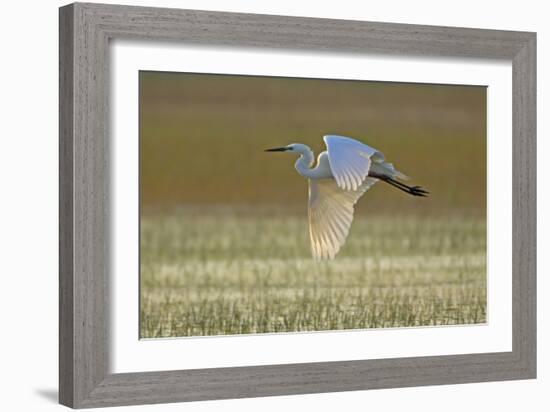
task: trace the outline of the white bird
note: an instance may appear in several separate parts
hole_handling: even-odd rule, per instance
[[[288,152],[300,154],[294,166],[299,174],[307,178],[309,182],[309,200],[308,204],[309,230],[312,254],[315,260],[333,259],[345,242],[353,219],[354,205],[363,194],[379,180],[383,181],[413,196],[428,196],[428,192],[418,186],[411,187],[395,179],[409,179],[405,175],[395,169],[392,164],[386,162],[383,153],[363,143],[348,137],[333,135],[327,135],[323,137],[327,150],[320,153],[317,160],[317,164],[314,168],[314,153],[307,145],[295,143],[282,147],[265,150],[271,152]]]

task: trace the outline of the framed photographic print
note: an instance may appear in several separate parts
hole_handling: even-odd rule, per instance
[[[532,33],[77,3],[60,8],[60,403],[77,408],[535,378],[536,374],[535,211],[535,120],[536,36]]]

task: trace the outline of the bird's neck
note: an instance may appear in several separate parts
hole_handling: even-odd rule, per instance
[[[311,149],[306,147],[299,151],[300,156],[296,162],[295,167],[299,174],[305,177],[310,177],[311,172],[314,161],[314,154]]]

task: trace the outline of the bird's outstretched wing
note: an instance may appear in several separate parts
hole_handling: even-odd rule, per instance
[[[382,153],[356,140],[344,136],[328,135],[323,138],[327,147],[329,162],[333,176],[340,188],[347,190],[356,190],[362,183],[368,175],[371,163],[371,161],[377,162],[381,162],[385,159]]]
[[[311,247],[313,257],[317,260],[334,258],[346,240],[353,218],[355,202],[378,180],[367,176],[356,191],[341,189],[333,179],[309,179],[309,205],[308,210]]]

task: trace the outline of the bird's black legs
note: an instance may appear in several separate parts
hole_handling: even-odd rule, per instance
[[[378,175],[372,176],[377,178],[403,191],[414,196],[426,197],[430,193],[419,186],[409,186],[390,177],[382,175]]]

